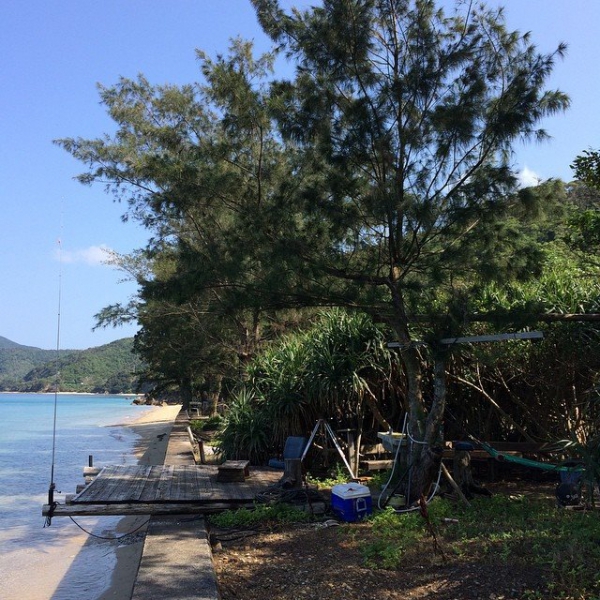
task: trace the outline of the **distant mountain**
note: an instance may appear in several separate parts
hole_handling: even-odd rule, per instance
[[[21,345],[6,338],[0,336],[0,389],[7,385],[11,389],[15,385],[31,370],[52,360],[56,353],[50,350],[43,350],[39,348]]]
[[[85,350],[68,350],[59,352],[20,345],[0,336],[0,391],[42,392],[54,390],[57,382],[60,391],[71,392],[112,393],[130,393],[136,391],[137,377],[136,373],[139,369],[139,361],[133,353],[133,338],[126,338],[98,347]]]
[[[38,350],[40,349],[28,346],[21,345],[8,339],[4,337],[0,336],[0,350],[5,349],[15,349],[19,348],[24,349]]]

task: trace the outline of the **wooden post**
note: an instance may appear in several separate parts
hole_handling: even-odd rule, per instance
[[[468,491],[473,484],[473,478],[471,468],[471,456],[469,450],[462,450],[454,449],[453,468],[453,474],[455,480],[462,490]]]
[[[198,446],[200,457],[200,461],[202,465],[206,465],[206,459],[204,445],[204,441],[200,438],[198,438]]]
[[[341,434],[346,433],[347,455],[348,462],[354,469],[354,473],[358,473],[357,462],[358,464],[358,459],[357,455],[358,451],[356,443],[355,444],[354,430],[350,429],[341,429],[336,432]]]
[[[458,485],[454,480],[442,461],[441,465],[442,471],[447,480],[452,488],[457,494],[460,499],[466,506],[470,506],[470,503]]]
[[[301,459],[284,459],[284,474],[281,479],[281,486],[287,489],[300,489],[302,486],[302,463]]]

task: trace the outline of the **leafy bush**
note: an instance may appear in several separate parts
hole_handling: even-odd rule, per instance
[[[223,437],[223,447],[228,455],[259,456],[283,447],[287,436],[309,433],[319,418],[335,419],[340,426],[359,429],[369,408],[377,407],[378,412],[384,412],[379,404],[392,396],[390,392],[392,376],[396,359],[387,348],[385,333],[367,315],[339,310],[332,310],[321,314],[312,329],[288,336],[266,349],[254,359],[247,369],[248,381],[245,389],[234,396]],[[260,438],[252,441],[251,432]],[[236,442],[244,445],[239,449],[235,447]]]
[[[243,389],[232,397],[232,401],[224,421],[224,427],[218,439],[218,450],[222,452],[226,459],[247,459],[253,464],[260,464],[268,459],[272,445],[272,439],[269,422],[265,413],[258,405],[255,395],[247,390]]]
[[[203,432],[209,432],[217,431],[224,426],[225,421],[222,416],[217,415],[208,419],[195,419],[190,421],[190,426],[193,432],[198,433]]]
[[[235,528],[252,527],[261,524],[272,523],[276,523],[280,524],[287,523],[307,522],[311,520],[311,515],[307,512],[285,503],[278,503],[271,505],[266,505],[258,504],[252,509],[248,509],[244,508],[236,510],[225,511],[219,514],[210,516],[209,522],[213,525],[224,528]]]

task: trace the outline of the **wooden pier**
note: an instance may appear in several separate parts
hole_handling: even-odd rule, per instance
[[[125,515],[206,514],[228,509],[253,505],[257,496],[281,479],[281,471],[253,468],[248,471],[248,476],[241,481],[223,481],[219,477],[219,467],[215,465],[137,465],[133,466],[108,466],[102,469],[94,480],[66,504],[44,505],[42,515],[47,516],[88,516]]]

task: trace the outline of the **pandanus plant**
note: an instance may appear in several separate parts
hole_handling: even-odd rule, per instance
[[[356,430],[355,443],[359,445],[365,416],[369,412],[380,428],[389,428],[381,402],[384,391],[391,395],[391,378],[396,365],[394,356],[388,351],[386,334],[367,315],[337,310],[322,313],[311,330],[290,336],[262,352],[248,368],[247,388],[232,404],[233,409],[260,413],[269,431],[269,442],[280,447],[288,436],[309,433],[318,419],[327,418],[333,425]],[[240,427],[242,421],[229,419],[225,433],[230,441],[242,439],[232,434],[234,428]],[[245,419],[244,426],[249,428],[249,419]],[[353,454],[358,461],[358,453],[354,450]]]

